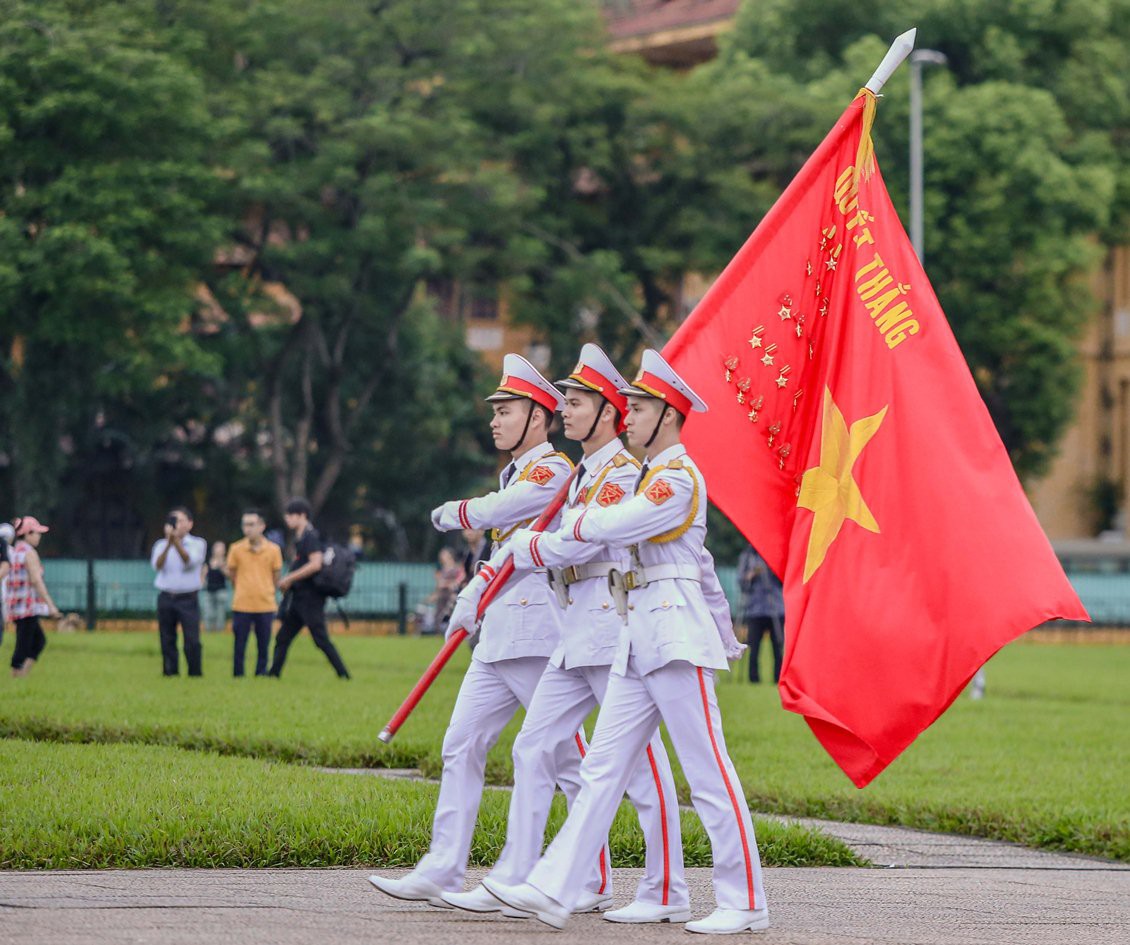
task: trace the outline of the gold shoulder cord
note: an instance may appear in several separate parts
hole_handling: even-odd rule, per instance
[[[527,479],[530,471],[543,460],[556,456],[565,460],[571,470],[574,465],[567,455],[560,451],[553,450],[530,461],[518,476],[516,481],[523,481]],[[504,532],[497,528],[492,528],[490,533],[492,541],[500,543],[508,539],[514,532],[531,524],[536,519],[532,518],[516,524]]]
[[[684,461],[682,457],[678,457],[667,464],[650,470],[641,485],[637,494],[644,493],[656,475],[666,469],[686,469],[692,480],[692,498],[688,518],[680,525],[666,532],[648,539],[649,542],[659,544],[674,541],[686,533],[692,526],[696,517],[699,506],[699,490],[698,477],[692,467]]]

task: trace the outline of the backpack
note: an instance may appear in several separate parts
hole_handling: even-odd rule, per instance
[[[352,585],[356,568],[356,559],[352,551],[344,546],[330,543],[326,545],[323,551],[322,568],[311,579],[314,588],[323,595],[329,598],[339,598],[347,596]]]

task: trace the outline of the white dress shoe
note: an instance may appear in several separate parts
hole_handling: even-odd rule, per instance
[[[480,884],[469,892],[462,893],[452,892],[444,892],[441,897],[445,903],[466,911],[478,913],[488,913],[501,912],[503,916],[511,918],[528,918],[531,914],[505,906]]]
[[[605,913],[603,917],[607,921],[632,924],[675,922],[674,923],[688,922],[691,918],[691,913],[687,905],[665,905],[642,902],[637,900],[622,908]]]
[[[500,902],[514,909],[531,914],[540,921],[556,929],[560,930],[564,928],[570,914],[569,910],[529,884],[509,885],[502,884],[487,877],[481,884]]]
[[[740,910],[717,908],[712,914],[703,919],[686,923],[686,931],[708,934],[733,934],[745,931],[756,932],[767,930],[770,924],[768,910],[764,908],[759,910]]]
[[[395,898],[410,901],[423,901],[440,908],[452,908],[441,898],[445,890],[425,878],[410,873],[400,879],[371,875],[367,879],[375,888]]]
[[[572,914],[580,914],[596,912],[603,912],[611,908],[613,904],[613,898],[610,894],[588,891],[584,891],[576,905],[572,910]]]

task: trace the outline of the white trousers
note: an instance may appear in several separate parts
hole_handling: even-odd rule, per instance
[[[417,866],[415,872],[450,892],[462,890],[476,820],[483,790],[486,756],[501,732],[520,707],[529,705],[547,662],[545,657],[526,657],[487,663],[473,659],[462,682],[445,736],[442,749],[443,768],[429,851]],[[566,742],[560,746],[556,756],[556,777],[570,803],[580,789],[579,770],[581,754],[576,743]]]
[[[506,847],[490,875],[503,884],[523,883],[541,855],[548,814],[553,795],[558,753],[563,742],[584,746],[577,733],[588,714],[604,700],[609,678],[609,666],[594,666],[565,669],[547,665],[513,746],[514,788],[510,802]],[[627,795],[636,808],[646,844],[645,873],[637,888],[636,899],[654,904],[687,906],[690,898],[684,875],[679,809],[670,763],[658,730],[645,748],[628,767]],[[598,883],[586,874],[582,888],[612,894],[610,859],[606,843],[599,848]]]
[[[640,677],[632,659],[625,675],[611,675],[590,747],[581,769],[582,788],[560,832],[526,880],[565,907],[574,907],[588,864],[606,835],[637,760],[663,720],[690,787],[693,804],[710,839],[713,862],[713,887],[718,907],[733,909],[759,909],[765,906],[759,857],[752,822],[739,780],[726,750],[711,671],[678,660]]]

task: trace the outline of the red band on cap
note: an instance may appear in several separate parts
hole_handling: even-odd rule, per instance
[[[669,383],[648,372],[643,372],[631,385],[656,395],[664,400],[685,416],[689,414],[692,408],[692,401]]]
[[[548,409],[552,413],[557,411],[557,400],[555,396],[537,385],[514,376],[508,375],[503,377],[498,387],[499,391],[529,398]]]
[[[627,411],[627,401],[626,397],[618,393],[617,385],[587,364],[582,364],[579,371],[575,371],[570,377],[578,381],[606,398],[618,411],[622,421]]]

